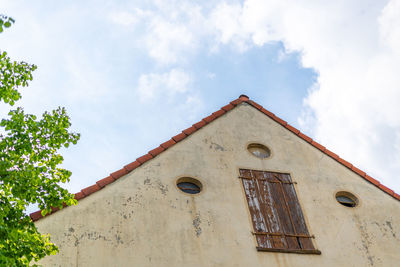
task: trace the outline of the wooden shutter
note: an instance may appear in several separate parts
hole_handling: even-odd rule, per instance
[[[315,249],[311,240],[311,237],[307,229],[303,215],[290,175],[281,173],[254,170],[240,169],[240,177],[242,180],[253,224],[254,234],[258,244],[257,250],[269,251],[286,252],[320,254],[320,251]]]

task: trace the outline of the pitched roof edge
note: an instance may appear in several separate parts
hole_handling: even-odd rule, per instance
[[[382,184],[377,180],[366,174],[366,173],[340,157],[336,154],[331,151],[308,136],[304,134],[297,129],[278,117],[274,114],[265,109],[260,105],[251,100],[247,100],[246,102],[262,112],[269,117],[286,128],[290,131],[322,152],[338,162],[360,176],[365,180],[374,185],[381,190],[396,199],[400,201],[400,195],[395,192],[391,189],[387,187]]]
[[[371,183],[384,192],[396,199],[400,201],[400,195],[395,193],[393,190],[383,185],[378,181],[340,157],[300,131],[261,106],[257,103],[249,99],[249,97],[245,95],[240,95],[239,97],[217,111],[199,121],[154,149],[149,151],[148,153],[138,158],[133,162],[126,165],[122,168],[112,173],[108,176],[98,181],[93,185],[87,187],[75,194],[75,199],[80,200],[102,189],[109,184],[112,183],[158,155],[184,139],[211,122],[220,117],[242,103],[245,102],[249,104],[291,132],[336,161],[360,176],[365,180]],[[40,210],[29,214],[33,222],[43,218]],[[47,216],[59,210],[59,208],[52,208],[52,213],[45,215]]]

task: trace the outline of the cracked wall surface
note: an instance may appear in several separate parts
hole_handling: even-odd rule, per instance
[[[249,105],[241,104],[240,106],[207,125],[184,140],[103,189],[81,200],[77,206],[66,208],[36,222],[40,232],[51,234],[53,240],[59,247],[61,253],[46,258],[40,262],[45,266],[398,266],[400,261],[400,202],[394,199],[282,127]],[[323,253],[320,255],[308,255],[266,252],[257,252],[256,242],[252,234],[252,224],[239,175],[239,168],[243,168],[290,173],[293,180],[297,182],[295,187],[310,233],[315,235],[314,246]],[[193,177],[202,182],[203,190],[199,195],[192,195],[181,192],[176,186],[176,179],[187,176]],[[339,191],[350,191],[359,198],[359,205],[355,208],[344,207],[336,202],[335,193]],[[272,154],[269,159],[257,159],[246,150],[247,145],[253,142],[262,143],[270,148]]]

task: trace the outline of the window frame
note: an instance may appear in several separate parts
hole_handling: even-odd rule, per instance
[[[257,244],[257,250],[262,251],[292,253],[307,254],[322,254],[317,248],[316,250],[312,240],[314,236],[309,234],[307,225],[294,187],[294,183],[288,173],[254,170],[240,168],[239,172],[249,211],[252,223],[253,231]]]

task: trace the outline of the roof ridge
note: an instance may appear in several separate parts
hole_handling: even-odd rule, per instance
[[[149,160],[155,157],[211,122],[220,117],[242,103],[246,102],[299,137],[330,157],[357,174],[367,181],[371,183],[381,190],[400,201],[400,195],[395,192],[350,163],[317,142],[271,112],[267,110],[257,103],[249,99],[249,97],[243,94],[217,111],[199,121],[154,149],[149,151],[148,153],[138,158],[133,162],[126,165],[122,168],[112,173],[108,176],[98,181],[93,185],[87,187],[75,194],[75,199],[80,200],[101,189],[125,175],[129,173]],[[40,210],[30,214],[31,220],[36,221],[43,217]],[[52,213],[45,215],[47,216],[59,210],[57,206],[56,208],[52,208]]]

